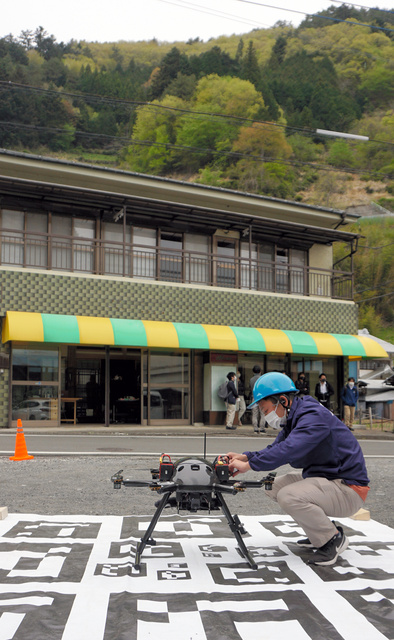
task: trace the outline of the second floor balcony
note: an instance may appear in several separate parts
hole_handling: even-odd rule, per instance
[[[244,255],[228,258],[213,253],[163,248],[159,245],[149,246],[134,243],[107,241],[99,239],[81,238],[3,229],[0,236],[0,265],[90,274],[190,284],[204,287],[217,286],[226,288],[308,296],[315,296],[346,300],[353,300],[353,276],[351,272],[325,269],[304,265],[264,260]]]

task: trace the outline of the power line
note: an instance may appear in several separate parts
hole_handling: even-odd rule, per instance
[[[236,152],[219,151],[214,149],[202,147],[195,147],[187,145],[178,145],[171,143],[160,143],[147,140],[137,140],[122,136],[114,136],[107,134],[89,132],[85,132],[77,130],[71,131],[65,129],[52,127],[44,127],[36,125],[29,125],[10,122],[0,121],[0,127],[11,128],[20,128],[33,131],[40,131],[57,134],[72,134],[76,136],[94,138],[105,138],[109,140],[120,141],[124,141],[130,146],[135,145],[157,147],[172,150],[185,151],[202,154],[210,154],[220,156],[235,158],[245,158],[249,160],[255,160],[263,164],[270,163],[280,164],[288,166],[301,167],[307,166],[319,171],[347,173],[356,174],[360,173],[364,174],[367,172],[370,176],[385,177],[385,174],[363,170],[357,170],[350,168],[340,168],[328,167],[309,162],[295,161],[287,161],[279,158],[258,156]]]
[[[355,290],[355,294],[359,294],[364,292],[374,290],[378,288],[380,288],[394,281],[393,279],[390,279],[378,285],[366,288],[366,289],[359,290]]]
[[[367,301],[371,300],[378,299],[394,295],[394,291],[389,293],[371,297],[362,299],[357,301],[358,304]]]
[[[387,9],[382,9],[375,7],[369,7],[364,5],[352,3],[345,0],[331,0],[331,2],[334,2],[343,5],[347,5],[355,7],[359,7],[365,9],[373,11],[377,11],[387,13],[394,15],[394,12]]]
[[[54,95],[58,97],[65,96],[71,97],[77,99],[89,99],[107,104],[143,107],[173,111],[181,113],[197,115],[198,117],[205,116],[209,118],[219,118],[254,124],[259,124],[271,127],[283,129],[287,131],[293,131],[310,136],[314,136],[318,135],[317,130],[292,126],[285,124],[259,120],[235,115],[201,111],[176,107],[149,102],[118,98],[111,98],[94,94],[85,93],[81,94],[64,91],[59,92],[54,90],[41,88],[14,82],[0,81],[0,88],[13,89]],[[394,143],[380,140],[375,140],[369,139],[370,142],[394,146]]]
[[[240,23],[242,23],[251,26],[263,26],[270,27],[270,25],[256,21],[252,20],[247,20],[243,17],[238,16],[206,7],[189,2],[183,2],[181,0],[181,4],[174,2],[170,0],[157,0],[157,1],[175,6],[180,7],[194,11],[220,17]]]
[[[376,250],[380,250],[386,248],[386,247],[394,245],[394,242],[392,242],[385,245],[382,245],[377,247],[373,247],[358,245],[358,249]]]
[[[325,16],[318,14],[312,14],[298,10],[285,8],[271,5],[265,4],[260,3],[253,0],[235,0],[246,4],[250,4],[262,7],[268,8],[299,14],[304,15],[308,17],[312,17],[329,20],[337,22],[342,22],[353,25],[367,27],[372,29],[381,30],[389,32],[394,32],[394,29],[379,27],[373,25],[336,18]]]

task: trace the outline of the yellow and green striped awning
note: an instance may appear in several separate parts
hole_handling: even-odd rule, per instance
[[[388,358],[387,353],[378,343],[369,337],[345,334],[323,333],[212,325],[94,317],[31,313],[8,311],[3,322],[2,341],[23,341],[47,343],[133,347],[202,349],[218,351],[238,351],[264,353],[290,353],[308,355],[335,356],[347,356],[355,358]]]

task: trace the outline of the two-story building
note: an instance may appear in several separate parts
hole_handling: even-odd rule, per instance
[[[241,370],[247,389],[253,366],[258,363],[264,371],[285,370],[294,380],[300,370],[306,371],[312,394],[320,372],[324,371],[337,392],[348,372],[349,358],[386,357],[385,351],[372,339],[357,335],[357,308],[353,300],[353,273],[333,265],[333,243],[348,242],[350,257],[356,249],[357,236],[344,227],[357,218],[342,211],[145,175],[2,150],[0,154],[0,265],[2,336],[0,359],[0,427],[12,426],[22,417],[24,426],[90,422],[105,425],[121,422],[133,424],[222,424],[225,406],[215,392],[229,371]]]

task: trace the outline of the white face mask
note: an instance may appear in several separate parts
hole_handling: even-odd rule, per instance
[[[265,419],[268,425],[277,430],[280,430],[283,425],[286,424],[286,413],[282,418],[276,414],[276,409],[279,403],[278,402],[275,406],[274,410],[266,415],[265,414]]]
[[[354,382],[350,382],[348,383],[350,388],[352,389],[354,386]]]

